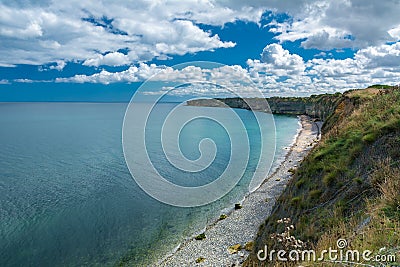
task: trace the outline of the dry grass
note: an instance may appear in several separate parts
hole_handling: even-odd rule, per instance
[[[395,255],[397,262],[387,262],[388,266],[398,266],[400,263],[400,169],[396,167],[392,167],[394,164],[389,159],[378,163],[378,167],[376,171],[371,174],[371,178],[376,182],[376,189],[380,191],[379,197],[367,201],[365,209],[346,220],[342,218],[338,218],[340,222],[334,228],[322,235],[318,242],[314,248],[319,256],[323,250],[330,248],[336,249],[336,243],[339,238],[346,239],[348,243],[347,249],[362,251],[369,250],[373,252],[372,256],[379,255]],[[303,262],[302,266],[312,266],[316,265],[321,266],[321,263]],[[337,264],[324,262],[323,266],[338,266]],[[365,261],[360,257],[359,263],[366,264],[371,264],[371,262]],[[337,216],[334,212],[332,216]]]
[[[389,164],[384,166],[383,165],[380,171],[384,174],[383,176],[383,180],[381,184],[379,184],[379,189],[382,194],[382,200],[388,205],[394,206],[400,210],[400,169],[398,168],[391,168]]]
[[[383,93],[385,90],[386,89],[370,88],[365,88],[367,89],[362,89],[349,91],[349,92],[345,94],[350,97],[371,98],[376,95]]]

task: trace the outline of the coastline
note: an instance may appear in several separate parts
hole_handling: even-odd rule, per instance
[[[184,242],[175,250],[171,254],[166,256],[153,266],[239,266],[244,260],[249,252],[244,249],[246,243],[253,241],[257,233],[259,227],[271,212],[276,200],[283,191],[291,177],[290,168],[296,168],[298,164],[315,144],[318,137],[318,126],[307,116],[302,115],[299,119],[301,126],[299,131],[288,151],[284,159],[278,166],[265,180],[257,189],[246,196],[242,204],[242,209],[234,210],[229,213],[226,219],[217,221],[205,227],[205,240],[200,240],[190,239]],[[231,254],[228,250],[229,247],[239,244],[243,248]],[[195,261],[201,259],[199,263]]]

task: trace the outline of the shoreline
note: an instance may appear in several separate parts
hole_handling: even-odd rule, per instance
[[[242,209],[235,210],[233,209],[227,214],[227,218],[223,220],[217,220],[206,226],[204,232],[207,237],[203,240],[196,240],[193,238],[183,241],[174,251],[158,261],[154,266],[239,266],[245,259],[249,252],[244,249],[246,243],[253,241],[256,236],[259,227],[265,220],[271,212],[276,200],[283,191],[291,177],[289,169],[296,168],[298,164],[315,144],[318,139],[318,128],[320,127],[307,116],[301,115],[299,118],[300,128],[283,160],[263,182],[256,190],[246,195],[242,203]],[[243,249],[231,254],[228,250],[228,247],[240,244]],[[195,262],[201,258],[201,262]]]

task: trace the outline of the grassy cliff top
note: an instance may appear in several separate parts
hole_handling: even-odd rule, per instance
[[[272,214],[260,228],[253,252],[246,262],[248,266],[265,264],[257,261],[255,253],[266,245],[270,248],[282,248],[282,243],[270,237],[285,231],[284,226],[277,222],[283,218],[290,218],[294,228],[290,234],[306,243],[317,251],[336,246],[336,239],[345,238],[352,249],[368,249],[376,252],[385,247],[386,252],[397,253],[400,249],[400,90],[393,88],[384,89],[376,88],[368,88],[364,90],[353,90],[343,94],[343,98],[326,122],[325,131],[322,139],[294,172],[293,178],[277,202]]]

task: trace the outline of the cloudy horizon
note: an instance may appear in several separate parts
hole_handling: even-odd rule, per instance
[[[166,79],[182,78],[191,70],[191,76],[200,79],[206,71],[218,76],[222,70],[205,70],[189,66],[180,70],[172,68],[176,64],[193,61],[211,61],[225,64],[248,76],[266,96],[275,95],[307,95],[319,93],[331,93],[356,88],[363,88],[373,84],[399,85],[400,63],[400,3],[396,1],[369,1],[343,0],[331,2],[325,1],[221,1],[204,0],[200,1],[98,1],[94,2],[82,1],[26,1],[0,2],[0,39],[0,101],[15,100],[31,88],[28,95],[34,95],[36,89],[40,99],[50,91],[49,87],[60,88],[62,84],[78,88],[83,84],[103,88],[108,85],[118,85],[135,84],[134,89],[155,74]],[[78,89],[70,91],[76,99],[87,98],[88,91]],[[117,99],[118,88],[114,86],[110,90],[114,90]],[[107,92],[107,98],[113,98],[113,92]],[[224,70],[225,79],[229,79],[229,72]],[[26,101],[30,96],[21,96]]]

